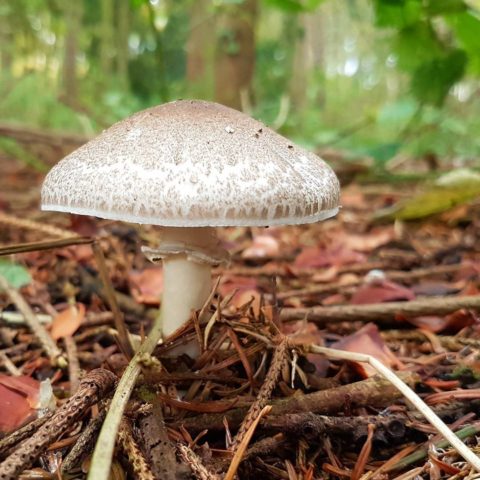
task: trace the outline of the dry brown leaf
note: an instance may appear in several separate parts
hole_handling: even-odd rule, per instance
[[[386,366],[400,369],[405,367],[402,363],[389,348],[383,340],[376,325],[372,323],[368,323],[358,331],[332,344],[331,347],[337,349],[352,352],[361,353],[373,356],[382,362]],[[358,372],[366,378],[377,374],[377,371],[367,364],[354,362],[354,364]]]
[[[72,336],[75,333],[82,323],[85,316],[85,305],[78,303],[75,305],[70,306],[65,310],[64,310],[55,316],[52,323],[50,333],[53,339],[57,340],[61,338]]]

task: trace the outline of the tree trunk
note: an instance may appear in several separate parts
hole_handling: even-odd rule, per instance
[[[65,103],[74,106],[77,102],[77,75],[76,62],[78,50],[78,37],[81,25],[82,11],[82,2],[78,1],[68,1],[64,3],[65,22],[66,24],[66,31],[64,49],[63,76],[63,95]]]
[[[251,93],[251,83],[254,71],[255,55],[255,27],[258,5],[258,0],[245,0],[239,5],[227,5],[222,8],[217,19],[217,39],[215,69],[215,97],[217,101],[233,108],[241,109],[250,101]]]
[[[129,86],[128,66],[129,54],[129,43],[130,11],[129,1],[119,0],[117,4],[117,23],[118,27],[117,32],[117,46],[116,71],[122,89],[128,90]]]
[[[114,35],[113,27],[114,17],[114,5],[113,0],[101,0],[101,19],[100,42],[100,62],[103,78],[108,79],[112,72],[113,49],[114,49],[113,43]]]
[[[187,79],[191,92],[195,97],[204,98],[208,98],[212,96],[213,72],[213,58],[215,38],[215,23],[211,9],[211,0],[196,0],[193,4],[191,9],[189,37],[187,43]]]

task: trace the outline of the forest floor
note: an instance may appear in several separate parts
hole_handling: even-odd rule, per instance
[[[198,359],[169,357],[170,345],[161,345],[142,364],[142,371],[120,425],[111,478],[187,478],[191,471],[195,478],[259,478],[286,479],[349,478],[353,479],[476,478],[472,469],[407,400],[369,364],[332,359],[312,352],[311,344],[371,355],[393,369],[475,452],[480,453],[480,314],[480,203],[473,201],[417,222],[377,221],[374,213],[410,195],[416,187],[351,184],[343,188],[341,214],[320,224],[275,228],[221,228],[218,233],[233,257],[230,266],[214,271],[218,283],[210,304],[194,317],[185,338],[201,339],[202,353]],[[149,263],[140,252],[140,245],[155,245],[158,228],[39,211],[39,192],[42,175],[5,156],[0,157],[0,253],[18,252],[0,260],[0,409],[0,478],[49,478],[84,478],[116,382],[127,365],[119,324],[143,338],[156,314],[162,289],[162,268]],[[101,255],[102,251],[119,313],[112,310],[110,293],[101,280]],[[46,338],[25,323],[31,313],[47,332]]]

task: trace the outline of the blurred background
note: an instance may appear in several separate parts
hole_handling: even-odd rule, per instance
[[[325,155],[345,180],[356,174],[380,176],[425,174],[436,169],[480,166],[480,0],[0,0],[0,151],[30,165],[40,171],[97,132],[137,110],[178,98],[198,98],[214,100],[247,112],[300,143]]]

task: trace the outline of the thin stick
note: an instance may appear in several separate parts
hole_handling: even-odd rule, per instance
[[[71,238],[67,238],[56,240],[18,244],[4,247],[0,247],[0,256],[35,251],[54,249],[73,245],[88,244],[94,242],[93,238],[73,236]]]
[[[323,354],[329,358],[336,359],[367,363],[375,369],[398,389],[424,416],[457,451],[457,452],[480,473],[480,458],[471,451],[450,429],[421,398],[392,371],[376,358],[370,355],[344,351],[315,345],[308,345],[306,349],[312,353]]]
[[[139,360],[147,355],[151,355],[162,335],[162,322],[160,314],[155,321],[151,331],[146,339],[130,362],[125,370],[114,395],[106,418],[97,441],[93,455],[88,476],[88,480],[108,480],[110,475],[110,470],[117,434],[123,414],[132,392],[139,374],[141,370]]]
[[[392,302],[375,304],[357,305],[322,306],[310,308],[295,308],[283,309],[280,314],[281,320],[286,321],[301,320],[305,319],[320,324],[343,321],[364,321],[362,322],[375,321],[385,323],[390,323],[398,315],[409,317],[434,314],[443,315],[462,309],[480,309],[480,295],[476,296],[464,296],[448,298],[432,298],[416,300],[412,300],[408,302]]]
[[[92,249],[94,254],[105,291],[105,295],[113,314],[114,324],[118,332],[118,339],[120,347],[125,356],[130,360],[133,356],[134,350],[130,342],[130,338],[124,320],[123,316],[116,299],[114,290],[109,277],[104,255],[103,251],[97,241],[92,242]]]
[[[266,405],[261,411],[246,433],[238,447],[233,458],[229,468],[223,480],[233,480],[237,471],[244,454],[259,422],[260,422],[261,418],[270,412],[271,406]]]
[[[28,304],[18,290],[14,289],[2,275],[0,275],[0,289],[3,289],[24,317],[26,322],[53,364],[57,363],[61,356],[61,352],[42,324],[38,320]]]
[[[64,337],[64,342],[67,356],[68,360],[68,365],[70,385],[70,395],[73,395],[77,390],[79,386],[80,382],[80,366],[78,356],[77,346],[75,341],[73,337],[69,336]]]

